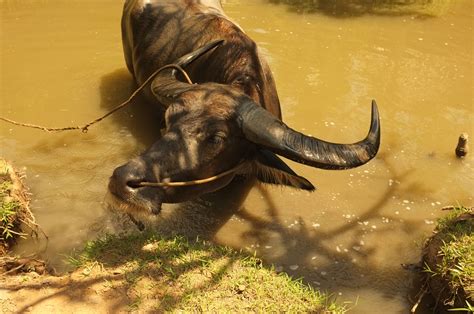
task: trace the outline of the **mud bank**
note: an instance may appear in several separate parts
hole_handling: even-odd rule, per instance
[[[426,291],[430,293],[436,302],[435,309],[437,313],[464,313],[472,311],[474,304],[474,212],[473,208],[460,207],[449,209],[452,211],[444,218],[440,219],[433,235],[426,242],[423,251],[423,256],[422,261]]]

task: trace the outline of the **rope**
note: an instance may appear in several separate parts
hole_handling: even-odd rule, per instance
[[[73,130],[82,130],[83,133],[87,133],[89,127],[101,121],[117,111],[130,104],[133,99],[158,73],[168,68],[173,68],[179,70],[183,75],[188,83],[192,84],[191,79],[182,67],[176,64],[170,64],[164,66],[160,68],[154,72],[146,79],[144,83],[139,86],[131,95],[128,99],[117,106],[102,116],[95,119],[88,123],[81,126],[71,126],[59,128],[53,127],[46,127],[38,125],[27,123],[22,123],[6,118],[0,116],[0,120],[16,125],[26,127],[38,129],[48,132],[57,132]]]
[[[0,120],[16,125],[26,127],[38,129],[48,132],[57,132],[73,130],[80,130],[84,133],[88,132],[89,127],[101,121],[129,104],[144,87],[160,72],[168,68],[173,68],[181,72],[181,73],[189,84],[193,84],[189,76],[182,67],[176,64],[170,64],[162,67],[155,71],[133,92],[129,98],[102,116],[99,117],[82,126],[71,126],[59,128],[46,127],[28,123],[22,123],[0,116]],[[203,179],[199,179],[190,181],[164,182],[141,182],[136,185],[139,187],[179,187],[196,185],[208,183],[240,170],[244,167],[244,163],[242,162],[236,166],[217,175]]]
[[[198,185],[208,183],[214,181],[227,175],[238,171],[245,167],[245,163],[241,161],[238,165],[232,168],[217,175],[209,177],[204,179],[200,179],[189,181],[164,182],[141,182],[136,185],[139,187],[181,187],[185,186]]]

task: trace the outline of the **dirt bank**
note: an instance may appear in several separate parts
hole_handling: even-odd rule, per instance
[[[323,313],[343,313],[345,310],[331,302],[328,297],[290,278],[284,273],[277,274],[274,270],[263,265],[259,259],[226,248],[202,241],[192,241],[179,237],[168,239],[158,238],[152,233],[138,233],[125,236],[110,236],[88,243],[82,254],[68,257],[70,262],[79,268],[66,276],[40,276],[34,273],[11,276],[1,276],[0,281],[0,308],[3,313],[19,313],[31,310],[35,313],[61,312],[66,308],[68,312],[81,313],[110,313],[133,312],[143,313],[180,312],[300,312]]]
[[[65,275],[55,276],[48,270],[45,262],[33,256],[14,256],[8,253],[19,237],[37,237],[41,230],[29,208],[29,195],[20,175],[6,160],[0,159],[1,209],[0,215],[0,313],[61,313],[66,311],[76,313],[115,313],[126,312],[205,311],[219,312],[224,311],[281,311],[327,313],[343,313],[344,309],[329,301],[328,297],[290,278],[284,273],[279,274],[269,267],[263,266],[261,260],[236,251],[201,241],[191,241],[180,237],[166,238],[157,238],[154,232],[138,232],[125,235],[108,235],[87,243],[83,252],[75,256],[66,257],[75,270]]]
[[[427,291],[431,293],[436,302],[436,309],[437,313],[465,313],[470,311],[474,305],[474,212],[472,208],[461,207],[452,209],[452,212],[446,217],[440,220],[433,236],[428,239],[425,245],[423,253],[423,261]]]
[[[11,256],[9,252],[13,245],[17,242],[19,238],[33,237],[37,237],[41,230],[35,221],[35,219],[29,207],[29,194],[27,189],[23,183],[22,176],[11,164],[0,157],[0,202],[1,206],[0,213],[0,274],[9,274],[13,273],[35,271],[41,274],[45,272],[45,263],[33,256],[25,257]]]

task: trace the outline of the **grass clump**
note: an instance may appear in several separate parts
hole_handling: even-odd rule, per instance
[[[425,247],[424,258],[425,271],[428,275],[427,281],[430,292],[437,301],[438,306],[453,310],[471,312],[474,298],[474,212],[472,208],[458,207],[452,210],[447,216],[439,220],[437,226],[435,235],[428,240]]]
[[[16,171],[10,163],[0,157],[0,275],[34,271],[40,274],[46,273],[46,267],[44,261],[37,259],[34,255],[27,257],[11,256],[10,251],[12,247],[19,238],[24,238],[30,235],[36,237],[38,236],[38,232],[42,232],[41,228],[36,224],[35,219],[29,208],[29,195],[23,183],[21,175]]]
[[[474,217],[472,209],[461,207],[456,209],[447,217],[441,220],[438,227],[443,234],[443,244],[440,249],[440,253],[443,257],[442,262],[437,268],[442,276],[450,276],[452,287],[456,290],[466,288],[466,291],[472,295],[474,294],[474,238],[473,234],[474,230]]]
[[[0,210],[0,230],[1,232],[0,237],[0,241],[5,242],[9,241],[13,236],[15,226],[14,224],[16,216],[17,210],[19,206],[18,202],[14,200],[9,197],[9,193],[11,184],[7,182],[3,182],[0,186],[1,207]]]
[[[278,274],[271,268],[263,265],[260,259],[225,247],[214,245],[205,241],[191,241],[181,237],[167,239],[158,237],[151,232],[124,236],[108,236],[88,243],[81,255],[71,259],[75,266],[79,265],[85,270],[95,267],[109,273],[121,274],[122,280],[114,282],[115,289],[127,290],[128,307],[134,311],[211,312],[301,312],[324,313],[344,313],[345,309],[332,303],[328,297],[298,281],[293,280],[287,275],[282,273]]]
[[[14,242],[15,238],[23,235],[19,229],[19,214],[21,211],[21,205],[20,200],[16,191],[17,188],[15,180],[16,175],[10,165],[4,160],[0,158],[0,227],[0,256],[4,256]]]

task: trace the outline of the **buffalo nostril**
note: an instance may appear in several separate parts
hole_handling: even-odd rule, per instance
[[[144,176],[145,169],[140,165],[135,162],[130,162],[127,164],[119,167],[115,169],[109,182],[109,189],[116,194],[120,195],[124,194],[129,194],[134,192],[140,187],[140,183],[144,180],[145,174]]]

